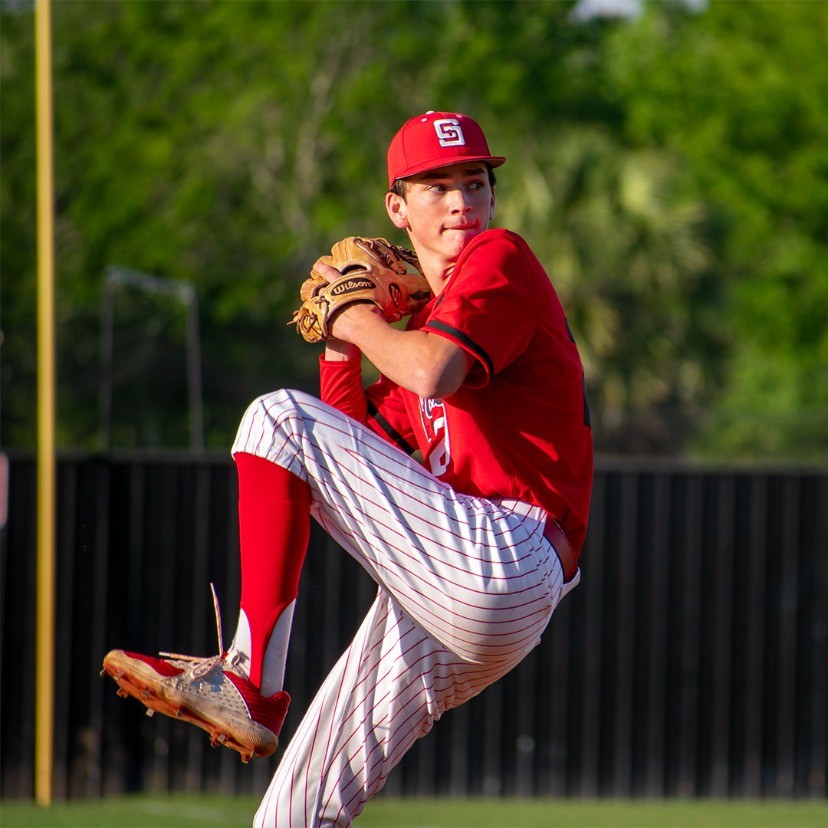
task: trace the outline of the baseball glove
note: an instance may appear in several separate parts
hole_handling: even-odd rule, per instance
[[[313,343],[325,340],[330,336],[330,326],[336,313],[353,303],[372,303],[379,307],[387,322],[393,322],[417,310],[427,303],[432,295],[427,280],[422,276],[416,253],[382,238],[346,237],[334,245],[329,256],[323,256],[318,260],[339,270],[343,275],[329,284],[314,267],[300,289],[301,306],[294,313],[291,322],[307,342]],[[417,273],[409,273],[409,265],[417,269]]]

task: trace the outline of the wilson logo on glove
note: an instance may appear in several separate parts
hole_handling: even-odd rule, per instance
[[[355,277],[347,280],[334,282],[330,291],[330,296],[337,297],[356,291],[365,290],[375,290],[377,286],[374,282],[367,278],[361,277]]]

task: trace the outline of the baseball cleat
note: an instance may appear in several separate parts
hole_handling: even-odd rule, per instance
[[[162,652],[158,658],[117,649],[111,651],[104,657],[102,675],[110,675],[118,685],[117,695],[124,698],[133,696],[147,708],[147,715],[152,716],[155,712],[191,723],[206,731],[210,736],[212,746],[225,746],[239,753],[244,763],[255,757],[265,757],[273,754],[278,746],[278,736],[284,722],[290,701],[289,695],[283,690],[267,698],[250,682],[239,667],[237,656],[229,657],[223,646],[220,609],[215,589],[211,583],[216,620],[219,655],[205,658]]]
[[[234,665],[223,656],[200,658],[181,656],[155,657],[119,650],[112,650],[104,657],[102,674],[109,674],[119,685],[118,696],[133,696],[148,708],[148,716],[156,712],[191,723],[208,732],[213,746],[223,745],[238,752],[245,763],[255,757],[265,757],[274,753],[278,745],[278,737],[291,699],[284,690],[266,698],[247,678],[233,670]]]

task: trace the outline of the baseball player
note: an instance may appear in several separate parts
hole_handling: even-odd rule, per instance
[[[517,665],[537,643],[560,599],[579,582],[578,560],[586,529],[592,481],[592,441],[580,357],[549,277],[524,240],[512,231],[488,228],[495,211],[495,169],[507,160],[491,154],[480,125],[463,113],[429,112],[406,121],[388,148],[387,214],[395,228],[406,233],[431,293],[402,328],[389,324],[381,302],[357,302],[330,313],[332,297],[342,294],[342,274],[327,256],[317,261],[306,301],[326,307],[319,328],[327,346],[320,358],[321,398],[283,389],[254,400],[242,419],[232,450],[238,473],[242,587],[238,626],[232,646],[213,658],[155,657],[115,650],[107,655],[103,669],[119,682],[121,695],[133,694],[149,708],[194,723],[247,758],[273,754],[290,699],[282,686],[293,612],[312,516],[379,584],[376,599],[354,639],[326,679],[286,749],[254,820],[256,826],[349,826],[416,740],[426,735],[442,714],[470,699]],[[363,355],[380,371],[380,380],[364,389],[361,371]]]

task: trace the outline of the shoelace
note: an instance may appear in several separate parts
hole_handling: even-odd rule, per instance
[[[207,674],[216,667],[225,664],[232,668],[242,668],[240,672],[245,672],[243,667],[244,655],[236,651],[231,655],[224,652],[221,614],[218,596],[214,585],[211,581],[210,586],[212,595],[216,624],[218,647],[218,655],[207,657],[201,657],[169,652],[159,652],[161,657],[190,662],[191,666],[188,669],[192,678],[200,678]]]

